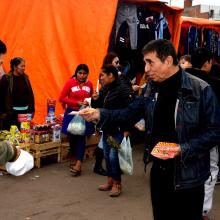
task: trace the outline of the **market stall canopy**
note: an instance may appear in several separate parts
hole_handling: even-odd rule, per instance
[[[211,20],[202,18],[198,18],[192,17],[181,16],[180,21],[179,23],[180,27],[177,28],[181,30],[181,28],[182,27],[188,27],[193,25],[193,26],[213,29],[217,31],[218,32],[220,32],[220,21]],[[176,37],[176,42],[180,43],[180,39],[181,31],[180,31]]]
[[[46,98],[52,98],[58,99],[59,94],[66,81],[72,76],[77,64],[84,63],[88,64],[90,70],[89,79],[96,85],[100,68],[103,58],[106,54],[109,42],[109,38],[115,18],[118,1],[114,0],[46,0],[42,1],[36,0],[0,0],[0,24],[1,28],[0,37],[7,45],[8,50],[5,61],[4,66],[7,71],[9,70],[9,61],[14,57],[23,57],[26,61],[26,72],[29,76],[34,91],[36,108],[35,121],[40,122],[45,121],[46,111]],[[122,1],[129,3],[149,3],[153,7],[164,12],[167,17],[173,42],[177,48],[178,42],[176,38],[178,31],[177,25],[183,9],[167,6],[164,2],[156,1],[148,1],[134,0],[132,1]],[[56,113],[64,113],[61,105],[57,104]]]

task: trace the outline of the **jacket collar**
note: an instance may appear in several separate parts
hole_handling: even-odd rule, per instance
[[[185,70],[180,69],[179,71],[181,71],[181,89],[180,87],[179,93],[182,93],[183,97],[184,96],[191,94],[192,94],[192,90],[193,90],[191,83],[189,79],[189,74],[184,71]],[[145,93],[144,92],[144,97],[150,96],[153,93],[157,92],[157,86],[155,82],[154,81],[150,81]]]

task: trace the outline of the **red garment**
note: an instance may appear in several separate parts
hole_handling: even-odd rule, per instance
[[[85,83],[81,83],[77,80],[75,78],[71,78],[71,79],[67,81],[60,95],[59,101],[65,104],[67,104],[67,107],[75,110],[79,110],[80,106],[79,108],[78,102],[82,102],[87,98],[91,97],[93,93],[93,86],[91,82],[92,81],[86,81]]]

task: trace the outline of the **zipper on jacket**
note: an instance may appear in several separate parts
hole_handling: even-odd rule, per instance
[[[154,117],[153,118],[154,114],[155,107],[157,100],[158,96],[158,92],[156,92],[153,99],[152,98],[153,105],[152,110],[151,125],[150,132],[148,129],[147,132],[149,132],[151,134],[152,133]],[[144,170],[146,174],[146,169],[147,163],[145,162]],[[148,144],[149,146],[149,142],[151,141],[151,135],[149,137]],[[147,149],[149,149],[148,147]],[[145,150],[146,152],[146,149]],[[149,155],[149,152],[148,153]]]

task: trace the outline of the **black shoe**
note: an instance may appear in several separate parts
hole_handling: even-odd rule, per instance
[[[105,176],[107,175],[106,171],[101,167],[99,168],[95,167],[93,171],[94,173]]]

